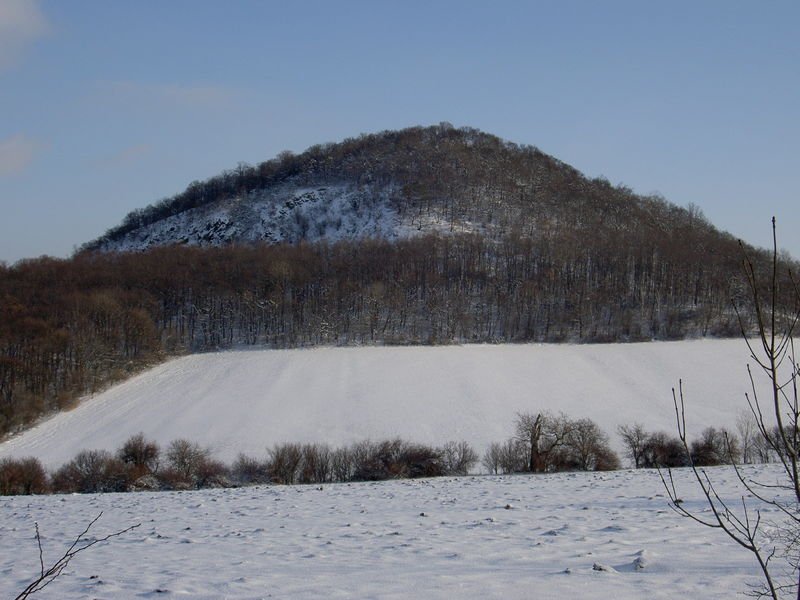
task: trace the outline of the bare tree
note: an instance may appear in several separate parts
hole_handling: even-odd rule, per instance
[[[690,467],[711,511],[700,513],[691,512],[680,502],[671,471],[661,475],[669,497],[671,507],[678,513],[708,527],[721,529],[737,544],[752,553],[759,564],[763,577],[763,587],[754,592],[759,597],[783,598],[800,597],[797,541],[800,537],[800,454],[797,449],[800,438],[800,398],[797,393],[800,369],[795,352],[793,336],[800,316],[800,290],[791,272],[787,275],[791,304],[780,301],[782,292],[774,221],[773,217],[773,249],[770,273],[766,285],[762,284],[752,260],[745,255],[744,267],[748,288],[755,312],[755,337],[751,340],[743,317],[735,304],[742,333],[756,367],[769,383],[769,398],[763,400],[759,394],[755,375],[749,364],[750,392],[744,395],[756,424],[758,437],[773,450],[782,467],[783,480],[777,484],[764,484],[754,479],[734,463],[734,468],[744,489],[753,499],[747,500],[742,493],[741,508],[734,507],[719,495],[710,474],[690,459]],[[683,388],[681,383],[677,393],[672,389],[679,437],[687,452],[685,409]],[[765,507],[783,517],[776,525],[778,532],[777,539],[764,531],[762,513]]]
[[[595,422],[587,418],[584,418],[568,422],[569,432],[564,441],[562,449],[559,454],[563,464],[554,465],[559,471],[563,468],[587,471],[594,470],[614,470],[619,468],[619,459],[610,447],[608,437]]]
[[[39,553],[40,571],[38,576],[16,596],[14,600],[23,600],[45,588],[61,575],[72,559],[78,554],[100,543],[128,532],[140,526],[139,523],[99,538],[90,539],[86,537],[93,525],[99,520],[103,513],[101,511],[77,537],[63,555],[49,566],[45,568],[44,555],[38,523],[35,523],[36,539]]]
[[[648,437],[648,435],[641,423],[635,423],[631,425],[620,425],[617,430],[618,434],[622,439],[627,455],[638,470],[642,465],[642,459]]]
[[[491,474],[498,474],[500,470],[502,448],[500,444],[496,442],[492,442],[487,448],[482,459],[482,466]]]
[[[756,462],[757,458],[757,446],[759,437],[756,423],[752,414],[749,410],[743,409],[737,418],[736,427],[740,443],[741,457],[742,463],[747,464]]]
[[[511,438],[499,447],[498,462],[499,469],[504,473],[512,473],[523,472],[528,468],[529,460],[529,451],[525,443],[515,438]]]
[[[549,469],[553,455],[565,443],[573,428],[573,424],[563,413],[556,416],[546,412],[534,414],[530,413],[518,413],[515,423],[516,439],[521,443],[526,444],[529,453],[528,470],[532,472],[544,472]]]

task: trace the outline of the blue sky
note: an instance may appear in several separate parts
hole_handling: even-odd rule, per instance
[[[718,226],[757,245],[769,244],[769,217],[778,216],[780,246],[800,258],[800,31],[800,1],[750,2],[533,1],[527,2],[368,1],[270,2],[0,0],[0,260],[8,262],[44,254],[63,256],[116,224],[130,211],[180,191],[192,180],[207,178],[242,161],[256,164],[279,153],[363,133],[443,121],[476,127],[516,142],[534,145],[592,176],[602,176],[642,193],[658,192],[679,205],[695,204]]]

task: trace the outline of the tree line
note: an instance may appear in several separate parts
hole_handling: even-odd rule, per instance
[[[570,471],[610,471],[622,468],[621,460],[611,446],[608,434],[589,418],[572,418],[562,413],[518,413],[513,425],[513,434],[505,443],[490,443],[481,457],[467,441],[449,441],[439,446],[411,442],[397,438],[377,441],[365,440],[337,447],[322,443],[280,443],[268,448],[264,459],[240,454],[230,465],[217,460],[210,449],[186,439],[174,439],[164,449],[141,433],[131,436],[114,452],[103,450],[85,450],[49,474],[36,457],[0,459],[0,495],[20,495],[50,493],[89,493],[196,489],[262,484],[316,484],[428,477],[468,475],[479,463],[488,474],[547,473]],[[663,432],[647,432],[641,424],[623,425],[616,429],[631,467],[643,468],[699,467],[747,462],[769,462],[781,459],[772,448],[766,448],[753,433],[757,424],[743,415],[738,424],[738,433],[708,426],[690,445],[683,446],[680,439]]]

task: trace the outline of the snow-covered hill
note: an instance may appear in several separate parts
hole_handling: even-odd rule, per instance
[[[428,127],[416,127],[349,138],[341,142],[312,146],[298,156],[288,152],[255,166],[244,164],[201,182],[192,182],[183,192],[129,213],[118,226],[83,246],[83,250],[125,251],[175,244],[210,246],[261,241],[266,243],[412,236],[431,231],[449,232],[468,231],[499,240],[511,234],[556,244],[571,243],[575,235],[589,248],[603,247],[606,239],[624,231],[624,243],[637,247],[659,241],[669,242],[675,234],[691,246],[695,236],[704,240],[700,247],[731,246],[701,215],[656,198],[639,196],[623,186],[613,187],[603,178],[588,178],[572,167],[534,147],[512,143],[468,127],[457,129],[446,123]]]
[[[35,455],[51,466],[59,465],[84,448],[116,449],[130,435],[141,432],[163,444],[181,436],[211,447],[220,459],[231,460],[241,451],[260,458],[273,443],[290,441],[340,443],[398,435],[411,441],[439,444],[451,439],[469,441],[481,454],[488,443],[509,438],[517,411],[561,410],[573,417],[587,416],[598,422],[619,449],[615,433],[616,425],[642,422],[648,429],[675,432],[671,390],[683,378],[690,435],[708,426],[734,427],[748,389],[746,344],[739,340],[703,340],[699,341],[598,345],[489,345],[434,347],[376,347],[238,351],[193,355],[169,361],[104,392],[0,445],[0,457]]]

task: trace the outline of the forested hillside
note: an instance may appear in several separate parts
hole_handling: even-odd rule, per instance
[[[286,154],[256,167],[243,167],[189,187],[183,194],[132,214],[122,224],[68,260],[41,258],[0,266],[0,434],[19,429],[46,412],[66,408],[79,396],[99,389],[169,355],[249,345],[285,348],[317,345],[631,341],[739,334],[739,323],[731,302],[737,302],[747,325],[750,309],[741,278],[742,249],[733,237],[714,228],[697,211],[680,208],[658,198],[643,198],[599,180],[589,180],[573,169],[531,147],[520,147],[474,130],[439,126],[364,136],[338,144],[315,147],[298,156]],[[261,217],[235,221],[257,196],[263,208],[284,210],[277,230]],[[309,221],[337,202],[345,231],[326,221]],[[192,211],[218,215],[198,230]],[[763,252],[744,247],[759,265],[770,263]],[[217,227],[221,203],[234,207]],[[316,213],[290,212],[308,204],[321,207]],[[163,219],[182,219],[182,227],[163,227]],[[320,188],[346,190],[346,200]],[[376,214],[395,220],[379,226]],[[389,207],[389,214],[368,208]],[[259,238],[266,230],[278,237]]]
[[[603,179],[589,179],[573,168],[531,146],[519,146],[478,130],[444,125],[365,135],[338,143],[314,146],[298,156],[288,152],[257,166],[243,164],[203,182],[192,182],[183,193],[129,214],[120,225],[84,247],[88,250],[139,250],[171,244],[212,245],[264,241],[269,243],[374,238],[393,239],[436,233],[472,232],[497,241],[511,235],[558,242],[565,240],[586,246],[615,244],[621,235],[634,243],[655,237],[688,244],[691,251],[696,243],[719,245],[721,236],[697,209],[681,208],[658,197],[640,197],[624,186],[613,186]]]
[[[728,246],[693,249],[685,243],[635,245],[622,236],[614,243],[588,249],[574,240],[536,242],[515,236],[497,243],[472,235],[354,243],[206,248],[170,247],[139,254],[83,254],[69,260],[37,259],[0,269],[0,427],[6,432],[20,427],[43,412],[68,406],[78,395],[98,389],[165,355],[245,345],[263,345],[280,348],[324,344],[415,344],[543,341],[596,342],[735,335],[739,329],[730,301],[739,291],[737,256]]]

